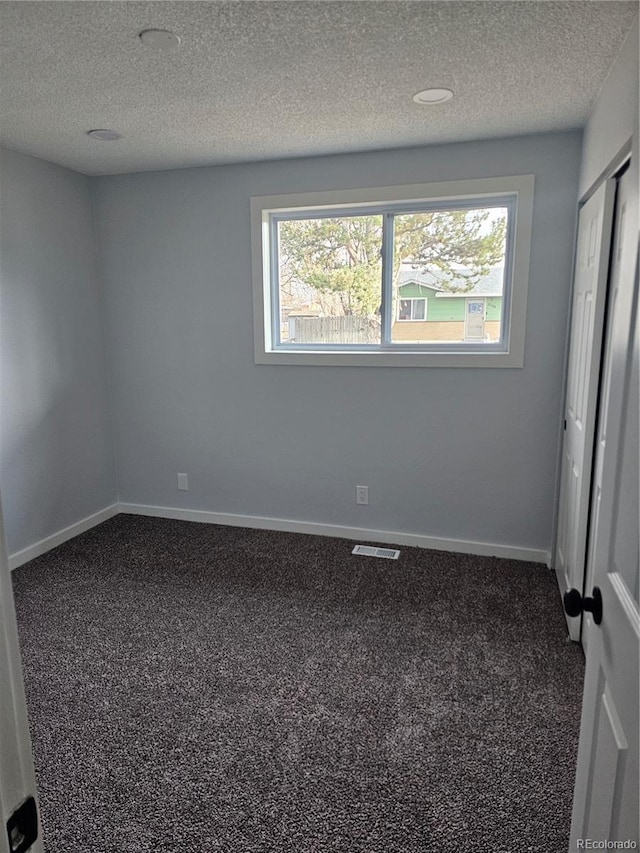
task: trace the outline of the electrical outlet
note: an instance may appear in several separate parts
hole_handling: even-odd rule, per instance
[[[178,490],[185,490],[185,491],[189,489],[188,480],[188,475],[185,473],[177,473],[177,486]]]
[[[368,505],[369,501],[368,494],[368,486],[356,485],[356,503],[362,505]]]

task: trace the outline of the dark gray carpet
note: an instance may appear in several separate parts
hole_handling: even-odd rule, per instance
[[[568,643],[553,573],[533,564],[404,548],[397,562],[350,555],[353,542],[120,515],[14,572],[14,585],[47,853],[156,853],[432,853],[566,853],[580,715],[583,660],[579,648]]]

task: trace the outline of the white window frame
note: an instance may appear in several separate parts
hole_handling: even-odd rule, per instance
[[[495,367],[516,368],[523,367],[534,189],[534,175],[515,176],[447,182],[251,197],[251,210],[255,360],[259,364],[408,367]],[[337,216],[355,212],[376,213],[393,210],[411,209],[411,204],[424,203],[458,204],[472,202],[480,207],[504,199],[510,200],[509,236],[505,261],[505,281],[510,283],[503,294],[502,330],[503,342],[499,344],[464,343],[378,346],[305,345],[274,346],[274,326],[278,324],[272,281],[277,283],[271,225],[274,218],[331,210]]]
[[[427,301],[426,297],[410,297],[398,296],[398,303],[397,322],[405,323],[406,322],[426,322],[427,318]],[[400,302],[412,302],[411,311],[412,316],[408,318],[400,318]],[[414,302],[424,302],[424,317],[416,319],[413,315],[414,311]]]

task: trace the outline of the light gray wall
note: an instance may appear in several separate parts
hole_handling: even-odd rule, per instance
[[[100,241],[121,501],[338,524],[545,549],[550,547],[567,310],[570,286],[581,135],[570,133],[397,151],[107,177],[93,179]],[[523,369],[400,369],[258,366],[253,361],[249,196],[254,195],[518,174],[537,175],[525,364]],[[354,485],[370,486],[370,506],[355,506]],[[176,491],[176,472],[189,473],[190,492]]]
[[[634,136],[634,154],[638,153],[639,89],[639,23],[637,18],[605,82],[585,128],[580,181],[580,197],[589,190],[625,144]],[[637,155],[635,161],[637,167]]]
[[[104,343],[90,185],[87,177],[7,149],[0,151],[0,431],[0,477],[8,550],[12,554],[104,508],[116,500],[114,453],[111,431]]]

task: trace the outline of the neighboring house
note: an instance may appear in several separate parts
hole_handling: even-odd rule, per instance
[[[399,343],[426,342],[500,341],[504,268],[498,265],[481,277],[469,288],[470,269],[461,266],[458,277],[444,274],[439,270],[424,269],[405,262],[399,273],[399,284],[392,330],[392,340]],[[380,316],[345,316],[327,313],[320,304],[308,296],[308,287],[303,299],[298,297],[297,304],[289,293],[290,304],[282,307],[281,340],[330,343],[374,343],[380,339]]]
[[[468,290],[459,292],[469,285],[464,277],[457,278],[445,277],[439,270],[431,271],[404,265],[399,274],[398,300],[391,339],[398,342],[423,341],[457,342],[462,341],[498,341],[500,337],[504,267],[494,267]],[[470,270],[460,270],[468,275]]]

